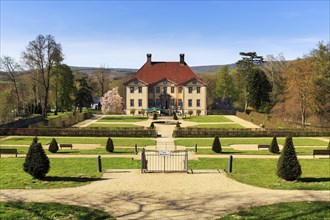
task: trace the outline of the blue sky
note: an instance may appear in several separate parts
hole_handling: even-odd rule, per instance
[[[329,42],[330,1],[198,1],[17,1],[1,0],[1,56],[5,55],[13,57],[19,60],[22,52],[30,41],[34,40],[38,34],[50,34],[54,36],[56,41],[61,43],[65,57],[64,63],[74,66],[90,66],[97,67],[104,65],[109,67],[138,68],[142,66],[146,59],[146,53],[152,53],[152,60],[163,61],[177,61],[180,53],[185,53],[187,63],[191,66],[203,65],[226,64],[233,63],[240,59],[239,52],[255,51],[260,55],[276,54],[283,53],[286,59],[291,60],[304,55],[314,48],[319,41]]]

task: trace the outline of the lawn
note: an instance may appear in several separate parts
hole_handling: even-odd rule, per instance
[[[147,117],[135,116],[107,116],[103,118],[98,120],[97,122],[137,122],[149,119]]]
[[[330,190],[330,174],[329,159],[299,159],[302,169],[302,175],[300,179],[296,181],[284,181],[276,176],[277,159],[247,159],[233,158],[233,173],[227,175],[240,182],[251,185],[261,187],[275,189],[294,190],[292,189],[305,190]],[[227,169],[228,159],[201,158],[196,161],[189,161],[188,164],[189,169]]]
[[[294,219],[298,220],[325,219],[323,220],[330,219],[330,202],[325,201],[323,202],[292,202],[280,203],[271,205],[254,207],[241,211],[227,215],[218,220],[251,219],[274,219],[283,220],[287,219],[294,220]]]
[[[192,126],[188,126],[188,128],[222,128],[226,129],[235,128],[246,128],[239,124],[197,124],[199,125]]]
[[[97,158],[69,158],[65,159],[61,158],[50,158],[51,169],[44,181],[32,178],[31,176],[23,171],[23,164],[25,160],[24,158],[0,158],[0,170],[1,176],[0,189],[7,189],[11,188],[22,189],[38,189],[74,187],[84,185],[96,180],[100,180],[102,174],[97,171]],[[102,164],[103,170],[108,169],[139,169],[140,161],[129,158],[102,158]]]
[[[234,144],[271,144],[272,138],[221,138],[220,136],[220,141],[223,147],[224,146],[228,146]],[[199,146],[212,146],[212,145],[214,138],[176,138],[175,140],[175,144],[178,145],[192,147],[196,144]],[[322,146],[326,147],[328,144],[328,142],[313,139],[309,138],[293,138],[294,145],[297,146]],[[286,138],[277,138],[278,144],[284,145],[285,139]]]
[[[61,143],[82,144],[100,144],[105,147],[107,140],[108,139],[104,137],[98,138],[100,137],[60,137],[56,138],[56,140],[59,144]],[[112,138],[113,142],[115,146],[134,146],[136,143],[138,146],[151,145],[155,145],[156,141],[150,138],[124,138],[120,137],[122,138]],[[1,141],[0,144],[13,145],[29,145],[31,144],[34,137],[22,137],[16,136],[16,137],[6,140]],[[39,138],[39,142],[43,144],[49,144],[53,138],[49,137],[37,137]]]
[[[209,116],[196,116],[188,117],[184,117],[183,120],[185,120],[193,122],[233,122],[233,121],[224,116],[215,115],[211,115]]]
[[[275,155],[271,153],[266,149],[258,150],[238,150],[225,147],[227,148],[222,148],[222,153],[220,154],[232,154],[251,155]],[[325,148],[319,147],[315,147],[311,148],[307,147],[295,147],[296,153],[299,155],[312,155],[314,149],[323,149]],[[217,153],[213,152],[211,147],[207,148],[198,148],[197,150],[197,154],[219,154]],[[194,148],[191,147],[187,149],[191,150],[189,151],[194,151]]]
[[[59,204],[60,203],[32,203],[10,202],[0,202],[0,219],[4,220],[15,219],[32,219],[36,220],[53,219],[65,219],[76,220],[85,219],[87,220],[114,219],[106,213],[100,210],[79,206]]]
[[[138,127],[143,128],[143,126],[136,125],[130,124],[104,124],[98,123],[94,123],[89,125],[86,127],[95,128],[93,127],[106,128],[114,129],[119,128],[127,128],[136,127],[136,128]]]

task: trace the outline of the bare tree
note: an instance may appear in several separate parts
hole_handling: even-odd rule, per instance
[[[95,71],[94,72],[95,77],[97,82],[99,85],[101,90],[99,95],[102,96],[103,96],[108,89],[109,79],[109,72],[106,70],[105,65],[101,65],[101,67]]]
[[[42,114],[45,119],[47,116],[47,110],[49,95],[50,83],[50,79],[53,74],[51,70],[55,66],[59,64],[63,59],[61,45],[55,41],[54,37],[50,35],[45,36],[39,35],[35,40],[30,42],[23,53],[22,57],[26,64],[39,72],[40,76],[38,82],[43,86],[44,92],[43,101]]]
[[[0,68],[1,70],[0,75],[4,75],[8,80],[12,82],[13,86],[14,93],[16,94],[17,104],[17,110],[19,114],[20,112],[21,107],[20,94],[19,96],[18,78],[20,73],[21,67],[14,59],[8,56],[2,56],[4,57],[0,58],[1,64]]]

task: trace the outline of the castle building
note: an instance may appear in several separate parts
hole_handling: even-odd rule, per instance
[[[147,54],[147,60],[146,62],[131,79],[124,83],[125,87],[125,113],[129,115],[132,108],[138,111],[142,109],[159,108],[165,113],[170,113],[174,111],[181,113],[188,113],[189,109],[193,111],[193,115],[196,115],[198,110],[200,110],[200,115],[206,115],[206,100],[207,94],[206,85],[201,78],[196,75],[186,63],[184,59],[184,54],[180,54],[180,58],[179,62],[156,62],[151,60],[152,54]]]

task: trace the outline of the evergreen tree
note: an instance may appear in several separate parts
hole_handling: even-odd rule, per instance
[[[92,103],[93,103],[92,90],[92,88],[88,85],[87,81],[87,77],[85,77],[79,80],[79,87],[75,95],[75,99],[74,102],[75,106],[79,108],[80,112],[82,112],[82,109],[83,107],[90,108]]]
[[[300,177],[302,173],[300,164],[297,157],[291,136],[287,136],[285,142],[285,144],[280,157],[277,164],[277,176],[288,181],[292,181],[296,180]]]
[[[107,151],[109,152],[113,152],[114,151],[114,147],[112,139],[109,137],[107,141],[106,148]]]
[[[269,148],[269,151],[272,153],[277,153],[275,154],[279,153],[279,148],[276,135],[275,134],[272,140],[271,144]]]
[[[53,138],[49,146],[49,149],[48,150],[53,153],[56,153],[59,149],[58,144],[55,138]]]
[[[220,140],[218,136],[215,136],[214,141],[212,146],[212,150],[217,153],[221,153],[222,151]]]
[[[329,140],[327,149],[330,150],[330,142]]]
[[[25,159],[25,161],[23,165],[23,170],[28,173],[35,178],[39,179],[43,179],[49,171],[50,167],[50,162],[42,147],[41,143],[38,143],[38,139],[39,138],[35,137],[32,142],[29,149]]]
[[[173,118],[174,120],[178,120],[178,118],[176,112],[173,112]]]

